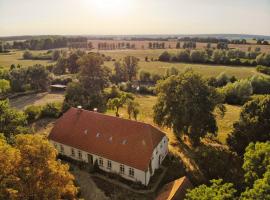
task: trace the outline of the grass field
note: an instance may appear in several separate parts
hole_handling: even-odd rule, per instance
[[[226,112],[224,117],[222,118],[221,116],[217,115],[216,120],[217,120],[218,132],[217,138],[220,142],[225,143],[228,135],[232,130],[233,126],[233,123],[237,121],[239,118],[241,107],[239,106],[225,105],[227,111]],[[157,96],[142,95],[138,95],[136,96],[136,100],[140,105],[140,113],[138,117],[138,121],[142,121],[147,123],[154,124],[153,121],[153,109],[152,109],[154,105],[157,100]],[[128,116],[125,108],[121,108],[119,112],[120,113],[120,117],[127,118],[128,118]],[[114,116],[114,111],[110,110],[106,113]]]
[[[18,65],[19,64],[22,66],[31,66],[35,64],[39,64],[46,65],[53,64],[54,62],[46,60],[24,60],[23,58],[22,60],[24,51],[11,51],[10,53],[0,54],[0,65],[1,67],[5,67],[9,68],[12,64]],[[33,51],[35,55],[36,54],[43,53],[47,51]]]
[[[139,64],[139,70],[150,71],[148,72],[164,75],[167,69],[174,67],[178,69],[181,72],[188,68],[192,68],[195,72],[197,72],[201,74],[205,77],[214,77],[218,75],[223,72],[224,72],[229,75],[233,75],[240,79],[243,78],[247,78],[257,74],[257,75],[261,75],[263,74],[257,72],[255,68],[256,67],[239,67],[220,65],[195,64],[183,63],[173,63],[161,62],[157,61],[151,62],[140,61]],[[105,65],[111,68],[113,68],[113,62],[106,62]]]

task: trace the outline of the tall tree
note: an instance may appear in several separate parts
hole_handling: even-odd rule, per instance
[[[126,56],[123,60],[123,66],[124,66],[127,73],[128,79],[129,81],[133,81],[131,80],[136,79],[136,77],[138,69],[138,58],[137,58],[133,56]]]
[[[136,121],[137,120],[137,116],[139,113],[139,103],[134,101],[135,100],[128,100],[127,103],[127,112],[130,120],[132,115]]]
[[[177,76],[172,76],[157,85],[158,99],[154,107],[154,121],[159,125],[170,127],[172,127],[175,134],[188,134],[194,145],[198,144],[201,137],[205,136],[208,132],[215,135],[217,131],[217,127],[215,117],[213,112],[217,105],[221,109],[225,108],[218,103],[221,101],[220,97],[214,88],[209,87],[204,79],[199,75],[190,70]]]

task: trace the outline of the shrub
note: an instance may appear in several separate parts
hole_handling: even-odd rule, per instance
[[[178,53],[176,56],[177,60],[180,62],[189,62],[190,60],[190,54],[188,50],[183,50],[179,52]]]
[[[207,55],[205,51],[201,50],[192,50],[190,54],[190,58],[192,62],[197,63],[205,63],[207,59]]]
[[[267,67],[259,65],[259,66],[256,67],[256,70],[261,73],[265,74],[270,75],[270,67]]]
[[[159,61],[168,62],[170,61],[171,55],[166,51],[164,51],[159,57]]]
[[[27,120],[30,122],[32,122],[38,119],[39,119],[39,118],[41,114],[41,110],[42,110],[41,106],[30,105],[32,106],[28,106],[25,110],[26,111],[24,111],[27,116]]]
[[[259,54],[256,58],[256,61],[258,65],[270,66],[270,54],[265,53],[261,53],[263,54]]]
[[[250,79],[253,90],[253,93],[256,94],[270,94],[270,78],[265,77],[261,76],[256,76],[256,75],[254,76]]]
[[[225,98],[225,102],[229,104],[235,104],[240,105],[245,103],[250,97],[253,93],[253,89],[250,81],[248,80],[240,80],[233,83],[230,83],[225,86],[222,89],[221,87],[221,92],[224,94]]]
[[[54,102],[52,103],[48,103],[42,108],[41,115],[43,117],[47,117],[58,118],[61,114],[62,108],[62,104],[58,102]]]
[[[33,56],[31,52],[27,50],[27,52],[26,50],[23,54],[23,58],[26,59],[32,59]]]

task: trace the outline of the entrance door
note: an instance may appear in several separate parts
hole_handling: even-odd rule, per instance
[[[91,167],[93,164],[93,156],[90,154],[88,154],[88,163]]]

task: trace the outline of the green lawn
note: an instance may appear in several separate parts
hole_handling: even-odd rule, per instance
[[[223,143],[225,143],[227,137],[229,133],[231,133],[233,127],[233,123],[239,119],[239,115],[241,110],[241,106],[226,105],[225,106],[227,110],[224,117],[222,118],[221,116],[217,115],[216,120],[217,120],[218,132],[217,139]],[[146,122],[148,123],[153,124],[153,106],[157,100],[157,97],[153,96],[145,95],[137,95],[135,100],[140,104],[140,112],[138,117],[138,121]],[[127,118],[128,118],[128,116],[125,108],[121,108],[119,114],[120,112],[120,117]],[[113,111],[109,110],[106,114],[114,115]]]
[[[35,64],[39,64],[46,65],[53,64],[54,62],[47,60],[24,60],[22,56],[23,56],[24,51],[11,51],[10,53],[0,54],[0,66],[9,68],[12,64],[16,64],[15,65],[19,64],[22,66],[31,66]],[[35,54],[43,53],[47,51],[31,51]]]
[[[252,76],[256,74],[261,74],[256,71],[255,67],[238,67],[219,65],[196,64],[184,63],[175,63],[161,62],[157,61],[151,62],[140,61],[139,64],[139,70],[143,70],[148,71],[152,73],[156,73],[162,75],[164,75],[167,69],[174,67],[178,69],[178,70],[182,72],[186,69],[188,68],[192,68],[195,72],[197,72],[201,74],[205,77],[214,77],[218,75],[222,72],[226,72],[229,75],[233,75],[237,77],[238,78],[247,78]],[[113,66],[114,62],[106,62],[105,65],[111,68],[113,68]]]

